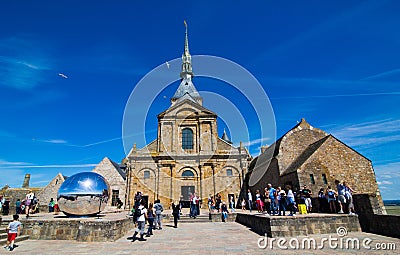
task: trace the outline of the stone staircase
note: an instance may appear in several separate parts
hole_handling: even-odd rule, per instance
[[[6,244],[7,240],[7,231],[6,229],[10,221],[11,220],[2,220],[2,222],[0,218],[0,246],[2,246]],[[17,237],[15,241],[16,245],[17,244],[22,241],[29,239],[29,235],[24,235],[23,236],[23,231],[21,231],[21,233],[22,235],[18,236]]]
[[[1,246],[6,244],[7,240],[7,233],[6,228],[0,228],[0,244]],[[29,236],[27,235],[20,235],[22,236],[17,236],[16,240],[15,241],[16,245],[17,244],[22,241],[29,239]]]
[[[180,220],[179,218],[178,223],[207,223],[212,222],[210,221],[208,213],[207,215],[203,214],[199,215],[194,219],[195,218],[190,218],[190,216],[186,214],[182,215],[180,215]],[[173,223],[173,216],[171,215],[164,215],[164,220],[167,222]]]

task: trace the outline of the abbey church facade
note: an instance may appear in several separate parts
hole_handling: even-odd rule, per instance
[[[195,193],[205,202],[210,194],[220,193],[222,197],[226,198],[231,195],[237,196],[240,190],[250,157],[248,151],[242,146],[237,147],[233,146],[226,133],[219,137],[218,132],[217,114],[203,106],[203,99],[194,85],[191,58],[189,51],[187,29],[186,31],[184,52],[182,56],[182,67],[180,75],[181,81],[177,90],[171,99],[170,107],[158,115],[158,127],[157,138],[139,150],[135,145],[126,158],[126,205],[132,205],[135,193],[140,190],[149,201],[160,199],[162,203],[167,204],[177,200],[189,201],[189,195]]]

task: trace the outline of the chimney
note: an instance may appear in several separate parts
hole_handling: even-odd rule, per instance
[[[26,174],[24,180],[22,187],[23,188],[29,188],[30,176],[30,174]]]

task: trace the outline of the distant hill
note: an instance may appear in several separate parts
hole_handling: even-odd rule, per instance
[[[400,206],[400,200],[385,200],[383,201],[385,206]]]

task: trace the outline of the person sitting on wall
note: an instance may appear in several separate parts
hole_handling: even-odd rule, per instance
[[[121,198],[117,198],[116,205],[117,205],[117,209],[121,209],[123,205],[123,202],[119,199]]]
[[[228,217],[228,208],[225,202],[223,202],[221,208],[221,214],[222,222],[226,222],[226,221]]]

